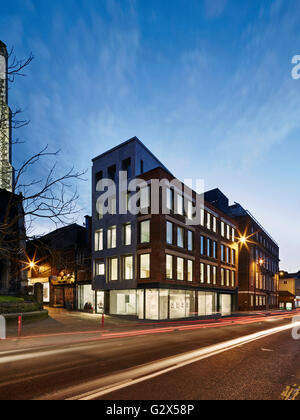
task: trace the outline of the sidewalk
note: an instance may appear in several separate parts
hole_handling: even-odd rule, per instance
[[[104,330],[102,327],[102,315],[97,315],[78,312],[70,312],[64,309],[47,308],[49,312],[49,318],[42,320],[37,320],[33,322],[24,320],[22,328],[22,337],[48,336],[58,334],[64,334],[68,335],[77,334],[82,334],[119,333],[129,331],[136,331],[141,330],[173,327],[177,325],[189,325],[193,324],[214,325],[223,325],[233,323],[239,319],[244,323],[249,319],[250,323],[268,316],[276,317],[300,315],[300,310],[292,312],[280,311],[265,311],[237,312],[228,317],[220,318],[219,316],[208,318],[200,318],[181,320],[145,321],[134,320],[105,315],[104,324]],[[18,334],[18,327],[17,322],[10,322],[7,327],[7,338],[17,338]]]

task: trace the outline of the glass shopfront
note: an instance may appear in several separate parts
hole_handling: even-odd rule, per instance
[[[180,319],[197,317],[198,316],[212,316],[219,312],[224,316],[231,314],[232,306],[232,296],[229,294],[220,294],[216,292],[210,292],[170,289],[135,289],[131,290],[111,290],[109,294],[110,298],[110,315],[127,315],[136,316],[140,319],[155,320]],[[197,309],[197,299],[198,301],[198,311]]]
[[[170,319],[183,318],[193,317],[196,316],[195,309],[195,291],[170,290]]]
[[[121,290],[119,291],[110,291],[110,314],[115,315],[137,315],[137,290]]]
[[[91,285],[78,285],[77,303],[77,307],[79,311],[85,311],[85,312],[101,314],[104,313],[104,292],[98,291],[96,292],[93,290]]]
[[[218,297],[217,293],[211,292],[198,292],[198,315],[201,316],[210,316],[215,314],[218,312],[217,303],[217,297]]]
[[[232,311],[232,296],[228,294],[221,294],[219,295],[220,301],[220,311],[222,316],[226,316],[231,315]]]

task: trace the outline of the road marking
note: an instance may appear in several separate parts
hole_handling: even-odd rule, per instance
[[[64,398],[72,400],[93,400],[127,387],[149,380],[180,368],[242,346],[263,338],[295,328],[295,323],[288,325],[274,328],[214,345],[194,351],[171,357],[124,371],[119,372],[109,376],[95,380],[60,391],[46,396],[49,398],[59,399]],[[82,392],[84,386],[87,392]],[[68,398],[71,394],[76,396]],[[300,325],[300,321],[296,325]]]
[[[281,395],[281,399],[284,400],[296,400],[297,398],[300,394],[300,386],[299,386],[296,384],[292,386],[289,386],[285,389]]]

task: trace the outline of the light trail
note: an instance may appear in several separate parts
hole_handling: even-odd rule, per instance
[[[183,367],[217,355],[242,346],[269,336],[295,328],[300,328],[300,321],[286,326],[282,326],[263,331],[235,339],[194,351],[189,352],[178,356],[175,356],[121,372],[96,381],[92,381],[88,384],[84,384],[85,388],[90,388],[89,392],[77,394],[78,395],[67,399],[71,400],[93,400],[127,387],[152,379]],[[65,395],[74,395],[74,393],[82,388],[83,384],[63,391]]]

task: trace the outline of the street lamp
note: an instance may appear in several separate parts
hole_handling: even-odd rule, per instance
[[[245,244],[247,243],[247,238],[244,236],[243,235],[240,239],[240,243],[244,245]]]

